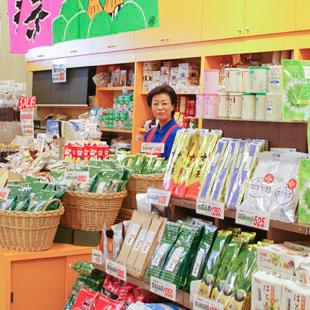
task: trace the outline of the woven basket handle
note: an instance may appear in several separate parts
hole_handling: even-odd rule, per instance
[[[110,193],[111,193],[113,189],[116,185],[121,184],[123,185],[122,190],[123,192],[126,187],[125,183],[123,182],[125,181],[118,181],[112,184],[107,192]]]
[[[53,199],[46,204],[42,209],[41,211],[45,211],[47,207],[55,202],[58,202],[59,203],[59,207],[60,207],[62,203],[60,199],[54,198],[56,199]]]
[[[114,155],[109,155],[103,158],[105,160],[113,159],[114,157]]]

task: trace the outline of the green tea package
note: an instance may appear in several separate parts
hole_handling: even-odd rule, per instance
[[[39,182],[35,182],[32,184],[32,188],[31,193],[37,193],[44,189],[45,189],[45,188],[47,185],[47,183]]]
[[[218,300],[218,296],[220,295],[224,288],[231,271],[231,267],[234,263],[235,262],[244,243],[244,239],[240,237],[233,237],[227,247],[221,263],[221,265],[212,291],[211,298],[211,299],[216,300]]]
[[[126,160],[128,155],[130,155],[130,153],[123,151],[116,151],[115,156],[114,158],[117,164],[121,165],[125,165]]]
[[[170,251],[172,247],[175,243],[178,237],[181,228],[181,224],[167,221],[166,226],[161,243],[155,250],[145,275],[144,279],[148,284],[152,275],[157,278],[161,278],[162,274],[163,267],[165,263]]]
[[[108,160],[104,159],[101,164],[101,168],[104,169],[115,169],[116,166],[121,164],[117,163],[115,160]]]
[[[227,247],[231,239],[232,231],[219,231],[216,237],[211,250],[206,266],[203,276],[203,280],[201,283],[199,290],[199,295],[200,295],[206,298],[210,298],[210,297],[214,283],[218,274],[219,269]]]
[[[133,173],[137,174],[141,174],[145,164],[146,164],[147,160],[147,156],[144,154],[137,154],[136,157],[136,159],[133,166]]]
[[[233,265],[231,274],[226,282],[226,286],[223,291],[224,299],[224,303],[227,309],[232,310],[242,310],[243,305],[245,301],[246,295],[250,292],[252,275],[257,271],[256,258],[256,246],[250,245],[241,251],[237,259]]]
[[[164,158],[157,158],[153,167],[153,169],[152,173],[154,174],[158,174],[162,173],[163,169],[162,166],[164,166],[166,162]]]
[[[47,191],[43,190],[39,193],[35,194],[31,200],[30,201],[28,211],[34,212],[41,211],[47,203],[55,197],[55,192]]]
[[[24,180],[24,183],[31,183],[29,184],[36,182],[40,182],[40,179],[36,177],[28,176],[26,176]]]
[[[20,191],[17,196],[16,201],[16,203],[14,207],[11,207],[11,210],[18,211],[27,211],[29,203],[29,202],[31,195],[29,192],[24,191]]]
[[[129,169],[130,168],[125,168],[124,171],[122,179],[122,182],[123,180],[126,186],[127,186],[128,183],[130,178],[133,173],[133,170]]]
[[[114,171],[113,177],[112,178],[112,182],[111,186],[115,183],[121,181],[124,175],[125,167],[123,166],[117,166]],[[112,191],[113,192],[118,192],[122,190],[122,184],[119,184],[113,188]]]
[[[91,275],[94,269],[93,264],[89,262],[78,262],[74,264],[70,264],[70,267],[77,272],[82,275],[88,276],[92,276]]]
[[[146,161],[142,169],[142,174],[152,174],[153,172],[154,167],[157,160],[157,156],[153,156],[149,155],[151,156],[146,156]]]
[[[207,261],[209,256],[212,244],[217,232],[217,227],[213,225],[209,226],[205,224],[205,228],[194,259],[193,258],[192,264],[190,270],[187,286],[187,291],[189,291],[191,282],[197,280],[202,279],[206,264]]]
[[[97,193],[104,193],[108,191],[111,185],[113,176],[114,176],[114,170],[110,169],[106,169],[106,170],[101,171],[97,177],[96,182],[94,189],[94,192]]]
[[[57,184],[63,184],[65,181],[65,171],[51,171],[50,175],[51,179],[51,182]]]
[[[301,159],[299,166],[298,175],[298,223],[303,224],[309,224],[310,222],[310,159]]]
[[[13,191],[11,189],[6,199],[2,200],[0,204],[0,210],[10,210],[15,208],[17,193],[17,191]]]
[[[166,281],[176,284],[177,288],[181,289],[185,288],[190,267],[193,249],[197,247],[199,241],[200,241],[203,225],[198,224],[192,225],[184,224],[175,245],[173,246],[171,250],[164,266],[162,276],[161,278]]]

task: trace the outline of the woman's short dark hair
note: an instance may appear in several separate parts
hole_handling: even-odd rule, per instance
[[[166,84],[162,85],[161,85],[153,89],[148,93],[147,98],[147,103],[150,108],[151,108],[152,104],[152,99],[154,95],[162,94],[163,93],[167,94],[170,98],[171,99],[171,103],[174,107],[175,110],[175,108],[177,104],[177,96],[173,88],[170,86]],[[172,116],[173,118],[174,114],[174,110],[173,109],[171,117]]]

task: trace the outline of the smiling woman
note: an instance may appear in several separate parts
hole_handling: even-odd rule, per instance
[[[181,127],[179,127],[174,119],[174,112],[177,102],[177,96],[173,88],[168,85],[162,85],[157,87],[150,91],[147,97],[147,102],[149,106],[152,110],[154,116],[158,121],[158,126],[148,131],[145,137],[145,142],[150,143],[164,143],[164,153],[154,155],[168,159],[170,155],[172,147],[177,131],[181,129]]]

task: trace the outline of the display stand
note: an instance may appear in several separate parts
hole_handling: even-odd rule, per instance
[[[23,310],[27,309],[38,310],[49,310],[62,309],[71,291],[76,278],[76,272],[68,265],[81,261],[91,261],[92,247],[86,247],[76,246],[69,244],[59,244],[55,243],[51,249],[39,252],[21,252],[11,251],[4,249],[0,249],[0,272],[1,276],[0,287],[0,309]]]

